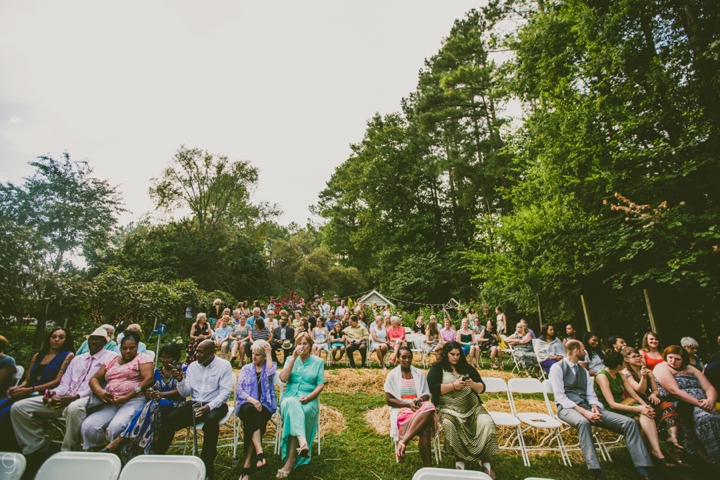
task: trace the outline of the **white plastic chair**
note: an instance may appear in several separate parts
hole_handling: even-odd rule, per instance
[[[244,441],[240,439],[240,434],[242,430],[242,420],[236,415],[233,422],[234,438],[233,458],[237,459],[237,449],[239,445],[244,445]],[[273,452],[276,453],[278,448],[278,437],[277,433],[272,440],[261,440],[263,444],[273,444]],[[279,379],[279,372],[273,378],[273,386],[280,386],[281,391],[280,396],[284,388],[284,384]],[[279,413],[278,410],[271,416],[270,421],[276,428],[276,432],[278,429],[278,421]],[[236,394],[233,404],[233,412],[237,412],[238,400]]]
[[[412,478],[412,480],[445,480],[449,479],[454,480],[492,480],[492,477],[482,472],[476,471],[439,468],[426,467],[417,471]]]
[[[545,388],[539,380],[535,379],[526,379],[514,378],[509,380],[508,385],[508,389],[511,402],[511,407],[515,410],[515,415],[521,422],[527,426],[523,431],[523,433],[531,428],[544,429],[549,431],[537,445],[530,446],[526,445],[526,451],[558,451],[561,455],[562,460],[564,465],[571,465],[569,457],[565,449],[561,434],[562,428],[562,424],[554,415],[549,402]],[[547,414],[534,412],[518,412],[515,406],[513,393],[524,394],[542,394],[546,404]],[[554,441],[557,445],[556,447],[550,446]]]
[[[174,480],[205,480],[206,470],[203,462],[200,458],[193,456],[169,455],[143,455],[135,457],[126,464],[120,475],[119,480],[154,480],[168,478]]]
[[[501,378],[490,377],[486,377],[482,379],[485,384],[485,393],[503,393],[505,394],[511,409],[511,413],[488,411],[492,418],[496,426],[500,426],[509,427],[515,429],[515,433],[507,439],[504,445],[499,447],[502,450],[511,450],[520,451],[524,465],[530,467],[529,457],[527,453],[521,427],[521,422],[514,414],[514,408],[509,395],[507,383]]]
[[[509,348],[501,350],[503,354],[507,354],[513,363],[513,368],[511,372],[513,373],[517,372],[519,375],[521,372],[520,367],[514,352],[513,346],[507,343],[507,335],[501,335],[501,337],[505,343]]]
[[[13,383],[14,381],[14,386],[18,386],[21,381],[23,377],[24,373],[24,367],[20,365],[16,365],[16,371],[12,378]]]
[[[275,376],[274,385],[279,387],[279,391],[277,396],[278,408],[276,412],[276,428],[275,449],[274,453],[280,455],[282,447],[283,425],[282,414],[280,410],[280,404],[285,388],[285,383],[280,381],[279,374]],[[320,413],[318,411],[317,428],[315,440],[318,448],[318,457],[321,453],[321,436]]]
[[[0,480],[20,480],[22,477],[26,467],[26,460],[24,456],[18,453],[0,452]]]
[[[73,452],[61,452],[53,455],[41,466],[34,480],[117,480],[121,470],[121,462],[119,457],[113,454],[107,453]]]
[[[431,454],[435,457],[435,462],[439,465],[442,459],[442,450],[441,446],[440,433],[442,430],[442,425],[439,425],[431,441]],[[395,457],[397,463],[399,463],[399,460],[395,454],[397,450],[397,443],[400,437],[391,435],[390,436],[393,443],[393,453]],[[419,453],[419,450],[407,450],[406,448],[405,453]],[[389,411],[391,411],[393,407],[388,406]],[[392,432],[392,425],[391,430]]]
[[[538,354],[538,350],[537,345],[538,339],[532,339],[531,341],[538,365],[538,369],[540,373],[542,379],[546,381],[547,377],[541,365],[541,360]]]
[[[596,446],[596,450],[599,452],[602,459],[608,461],[612,461],[609,454],[606,450],[605,444],[599,436],[597,429],[598,428],[592,427],[593,436]],[[546,401],[548,409],[551,415],[562,424],[563,427],[560,433],[561,435],[566,432],[574,428],[566,422],[558,417],[552,409],[549,398]],[[548,379],[543,382],[546,395],[554,395],[551,381]],[[582,451],[579,443],[572,445],[565,445],[565,449],[566,453],[572,451]],[[568,456],[568,461],[570,462],[569,454]]]
[[[414,355],[416,353],[421,353],[421,359],[424,352],[422,348],[422,344],[424,340],[424,335],[412,333],[406,335],[406,340]]]
[[[193,426],[186,427],[185,443],[183,449],[183,456],[187,453],[188,442],[193,435]],[[234,413],[234,409],[228,407],[228,411],[219,422],[220,426],[224,425]],[[236,443],[233,435],[233,440],[231,443],[221,444],[218,442],[217,448],[233,447],[234,451],[236,450]],[[195,424],[195,431],[201,431],[204,425],[204,421],[200,421]],[[234,389],[237,382],[237,378],[233,372],[233,384],[232,388]],[[195,455],[198,453],[195,448],[195,442],[193,442],[193,447],[192,454]]]

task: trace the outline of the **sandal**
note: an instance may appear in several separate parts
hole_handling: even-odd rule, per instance
[[[651,454],[652,459],[653,463],[656,463],[665,468],[672,468],[676,467],[676,464],[672,463],[667,460],[667,458],[660,458],[656,456],[653,454]]]
[[[398,442],[397,444],[396,453],[396,457],[399,462],[404,462],[405,458],[405,452],[406,446],[403,442]]]
[[[239,476],[238,480],[250,480],[250,476],[251,470],[250,468],[244,467],[241,472],[240,477]]]
[[[305,458],[309,457],[309,449],[307,444],[297,448],[297,456]]]
[[[456,461],[455,464],[455,468],[458,470],[465,470],[465,466],[464,461]]]
[[[489,476],[493,479],[495,479],[496,475],[497,474],[493,471],[489,462],[485,462],[481,464],[481,468],[485,470],[488,476]]]
[[[276,475],[276,478],[280,479],[287,478],[293,470],[287,471],[283,469],[279,469]]]
[[[259,470],[264,469],[262,468],[266,467],[267,463],[266,457],[264,453],[260,453],[256,455],[256,458],[256,469]],[[261,465],[257,465],[258,462],[262,462],[262,464]]]

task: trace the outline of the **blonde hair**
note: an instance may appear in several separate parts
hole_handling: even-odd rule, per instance
[[[218,298],[213,301],[213,305],[219,305],[222,301],[222,300]]]
[[[136,333],[141,337],[143,332],[141,326],[138,324],[134,323],[127,326],[125,330],[126,331],[130,332],[134,332]]]
[[[309,345],[312,345],[313,343],[309,333],[307,331],[300,333],[295,339],[295,345],[298,345],[303,338],[306,340]]]

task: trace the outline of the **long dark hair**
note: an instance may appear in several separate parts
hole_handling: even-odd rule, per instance
[[[541,330],[541,334],[540,338],[547,342],[547,337],[549,328],[554,325],[552,325],[548,323],[544,323]],[[557,336],[555,333],[553,338],[556,338]]]
[[[462,352],[462,347],[460,343],[456,341],[446,342],[444,345],[439,358],[435,364],[441,366],[443,370],[452,372],[452,366],[449,361],[448,355],[452,350],[456,349],[460,351],[460,357],[455,367],[456,371],[461,374],[468,374],[473,368],[468,363]]]
[[[33,365],[38,365],[42,361],[43,357],[49,353],[50,349],[50,339],[55,332],[59,331],[63,331],[66,336],[65,341],[61,347],[58,353],[64,352],[66,351],[75,352],[74,338],[71,332],[61,327],[57,327],[50,332],[47,336],[44,342],[42,347],[37,354],[36,361]]]
[[[598,343],[600,343],[601,339],[599,335],[591,331],[585,334],[582,339],[582,342],[584,345],[589,358],[591,358],[593,354],[597,354],[603,360],[605,356],[600,345],[599,345],[597,349],[593,348],[589,345],[589,340],[593,337],[598,337]]]

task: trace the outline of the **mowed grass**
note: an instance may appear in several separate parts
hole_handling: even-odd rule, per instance
[[[385,405],[384,395],[375,393],[354,392],[350,393],[322,393],[320,403],[338,409],[345,417],[346,429],[340,435],[325,435],[322,444],[322,453],[318,458],[316,445],[312,446],[314,455],[309,465],[297,468],[289,478],[326,480],[339,479],[378,480],[411,479],[415,472],[422,467],[419,454],[408,454],[404,463],[396,464],[390,438],[379,434],[365,422],[366,411]],[[575,454],[572,468],[563,466],[558,454],[541,454],[531,455],[531,467],[524,467],[519,454],[502,452],[491,462],[499,480],[522,479],[529,477],[542,477],[559,480],[572,480],[580,478],[591,478],[584,463]],[[626,448],[612,450],[613,462],[602,462],[602,466],[609,479],[635,479],[635,471]],[[688,469],[678,467],[664,472],[656,468],[657,478],[680,479],[705,479],[720,478],[719,472],[697,464]],[[234,480],[238,478],[242,467],[242,462],[233,465],[231,450],[220,448],[216,464],[216,475],[219,480]],[[263,469],[252,473],[251,479],[272,479],[283,463],[278,456],[271,454],[272,446],[267,445],[268,465]],[[454,460],[445,454],[440,467],[445,468],[454,468]]]

